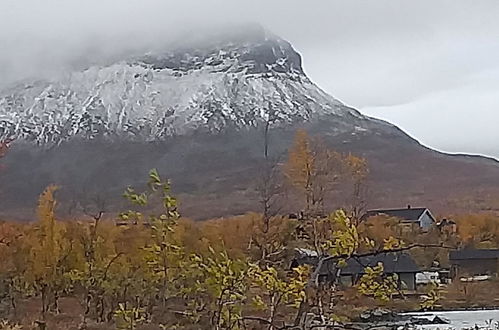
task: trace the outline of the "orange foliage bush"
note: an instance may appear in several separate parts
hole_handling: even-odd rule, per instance
[[[465,246],[472,246],[478,248],[499,248],[499,219],[495,214],[489,213],[478,213],[476,214],[461,215],[454,218],[457,224],[457,232],[461,240]]]

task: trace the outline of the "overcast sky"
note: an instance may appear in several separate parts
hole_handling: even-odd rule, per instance
[[[218,0],[0,0],[0,88],[26,78],[52,76],[80,63],[166,43],[182,32],[197,33],[202,27],[223,23],[258,22],[291,42],[304,57],[304,67],[310,78],[332,95],[367,114],[391,121],[425,144],[443,151],[480,153],[499,157],[499,0],[430,0],[426,1],[382,0]]]

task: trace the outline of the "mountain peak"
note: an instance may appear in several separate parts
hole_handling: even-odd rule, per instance
[[[206,32],[201,35],[196,35],[176,44],[173,51],[157,53],[150,53],[145,56],[137,58],[137,61],[149,65],[155,69],[170,69],[184,72],[201,68],[203,66],[217,66],[225,62],[229,64],[224,67],[228,70],[243,71],[250,74],[276,72],[298,74],[304,74],[300,55],[289,42],[285,41],[259,25],[245,25],[226,29]]]
[[[306,121],[323,116],[336,116],[338,124],[333,130],[357,127],[356,119],[367,119],[354,110],[347,107],[317,87],[305,74],[301,65],[301,57],[291,44],[258,26],[251,25],[246,27],[224,31],[202,41],[188,40],[170,51],[151,53],[128,60],[119,61],[106,66],[92,66],[83,71],[75,71],[62,79],[34,83],[11,90],[0,100],[0,138],[30,140],[40,144],[61,142],[76,137],[91,139],[98,137],[115,136],[144,140],[159,140],[176,135],[185,135],[200,131],[215,133],[229,128],[238,129],[257,126],[270,121],[272,125],[279,126]]]

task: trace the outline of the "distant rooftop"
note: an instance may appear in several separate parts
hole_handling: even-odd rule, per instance
[[[340,270],[342,275],[360,274],[364,273],[366,267],[375,267],[379,262],[383,264],[385,273],[411,273],[420,271],[420,269],[410,255],[406,253],[382,253],[378,255],[358,258],[352,258],[347,261],[347,265]]]
[[[499,259],[499,249],[464,249],[462,250],[451,251],[449,254],[449,260],[456,260],[479,259]]]
[[[428,210],[427,208],[413,208],[409,206],[407,208],[393,209],[385,209],[369,210],[366,214],[364,218],[374,217],[375,216],[386,215],[386,216],[399,218],[408,221],[417,221],[422,216],[424,212]]]

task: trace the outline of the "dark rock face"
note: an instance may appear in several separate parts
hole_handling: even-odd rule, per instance
[[[230,41],[220,45],[206,46],[202,48],[190,48],[178,50],[170,53],[155,55],[147,55],[137,60],[139,62],[158,70],[168,69],[184,73],[194,70],[198,70],[206,66],[218,67],[222,65],[218,70],[224,72],[228,71],[243,72],[250,74],[259,74],[275,72],[282,73],[287,73],[304,74],[302,67],[301,56],[293,48],[290,43],[274,36],[266,35],[266,32],[262,30],[260,34],[254,37],[244,41]],[[223,66],[224,62],[228,62],[231,64]]]

